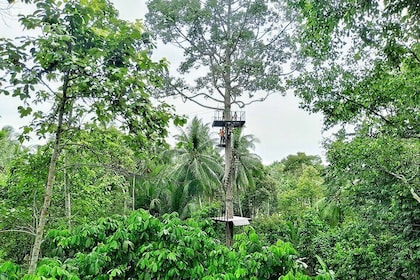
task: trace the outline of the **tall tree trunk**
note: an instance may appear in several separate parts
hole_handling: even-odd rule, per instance
[[[233,174],[233,163],[232,138],[232,129],[228,124],[225,127],[226,132],[225,153],[225,163],[224,180],[223,180],[225,191],[225,203],[226,211],[225,215],[227,219],[232,219],[234,215],[233,206],[233,192],[232,188]],[[227,221],[226,226],[226,246],[230,247],[233,242],[233,223]],[[229,124],[231,120],[231,114],[230,93],[226,93],[225,98],[225,121]],[[226,91],[230,92],[230,88],[228,86]]]
[[[225,165],[224,178],[225,196],[226,212],[225,214],[227,219],[232,219],[234,215],[233,208],[232,173],[233,156],[232,149],[232,136],[231,138],[232,130],[230,126],[225,125],[226,134],[225,151]],[[224,80],[225,84],[224,103],[224,111],[225,123],[227,122],[229,124],[231,120],[231,48],[228,43],[226,48],[225,59]],[[233,242],[233,223],[229,222],[226,222],[226,246],[230,247]],[[231,9],[232,1],[230,0],[228,2],[227,29],[227,35],[229,40],[231,36],[230,23],[231,19],[230,17],[232,12]]]
[[[225,162],[224,180],[223,180],[225,192],[225,204],[226,210],[225,217],[228,219],[232,219],[234,215],[233,206],[233,193],[232,186],[233,174],[232,143],[231,132],[232,128],[228,126],[225,127],[226,133]],[[226,226],[226,246],[230,247],[233,242],[233,223],[227,221]],[[231,121],[230,101],[229,99],[229,103],[225,102],[225,117],[227,122]]]
[[[43,239],[44,230],[47,222],[48,212],[50,207],[55,174],[56,163],[60,153],[60,142],[63,126],[63,117],[65,112],[67,99],[67,91],[69,79],[67,74],[64,79],[63,88],[63,94],[62,99],[59,105],[58,112],[58,120],[54,143],[49,167],[48,176],[45,192],[43,205],[41,209],[41,213],[39,218],[39,222],[37,226],[35,238],[33,246],[31,253],[31,257],[28,272],[30,274],[34,274],[36,269],[37,264],[39,259],[40,250]]]

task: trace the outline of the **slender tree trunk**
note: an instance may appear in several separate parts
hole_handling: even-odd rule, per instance
[[[57,126],[53,148],[49,166],[48,177],[45,192],[43,205],[41,209],[41,213],[39,218],[39,222],[37,226],[34,244],[32,249],[30,263],[28,271],[29,274],[34,274],[36,269],[37,264],[39,259],[40,250],[43,239],[44,230],[47,222],[49,208],[51,203],[52,191],[54,182],[55,172],[56,163],[60,153],[60,142],[63,126],[63,119],[66,107],[67,97],[67,90],[69,79],[67,74],[64,79],[63,90],[63,94],[62,99],[59,105],[58,112],[58,119]]]
[[[243,216],[243,211],[242,206],[241,199],[238,195],[238,203],[240,216]]]
[[[68,190],[66,199],[67,205],[67,217],[68,229],[71,229],[71,216],[72,218],[71,209],[71,192],[69,191]]]
[[[65,208],[65,216],[67,221],[67,225],[68,229],[71,229],[71,191],[69,187],[68,188],[67,173],[67,168],[64,168],[64,190]],[[67,165],[66,158],[65,160],[64,158],[65,164],[66,167]]]
[[[247,204],[248,210],[247,216],[248,214],[250,218],[253,218],[251,204],[251,196],[249,192],[246,197],[247,201],[246,200]]]
[[[64,168],[64,190],[65,208],[65,216],[67,221],[67,225],[68,229],[71,229],[71,195],[69,187],[68,189],[67,179],[67,175],[66,168]],[[66,163],[65,165],[67,165]]]
[[[135,186],[136,180],[136,176],[134,173],[133,177],[132,192],[132,209],[134,212],[135,208]]]
[[[123,214],[126,215],[128,207],[128,197],[130,196],[129,189],[126,190],[125,186],[122,186],[123,198]]]

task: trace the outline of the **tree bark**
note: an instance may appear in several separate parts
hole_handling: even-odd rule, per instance
[[[67,185],[66,175],[66,171],[65,173],[64,171],[64,190],[65,208],[65,216],[67,221],[67,225],[68,229],[71,229],[71,194],[69,189]],[[63,170],[65,171],[65,169]]]
[[[43,240],[43,236],[46,223],[47,223],[48,213],[50,207],[52,194],[52,190],[54,182],[55,172],[56,163],[60,153],[60,142],[63,126],[63,120],[67,99],[67,89],[69,80],[68,76],[65,76],[63,86],[63,94],[62,99],[59,105],[58,112],[58,117],[57,128],[55,134],[55,138],[49,167],[48,176],[45,192],[43,205],[41,209],[41,213],[39,219],[36,231],[35,238],[33,246],[31,253],[31,257],[28,272],[30,274],[34,274],[38,263],[41,245]]]
[[[130,199],[130,195],[128,187],[127,186],[127,190],[125,186],[123,186],[121,187],[123,194],[123,214],[126,215],[128,210],[128,200]]]
[[[132,209],[134,212],[135,208],[135,190],[136,176],[137,175],[133,174],[133,178],[132,191]]]
[[[68,188],[67,173],[67,162],[65,158],[65,167],[63,172],[64,172],[63,176],[64,180],[64,191],[65,211],[65,215],[67,222],[67,226],[70,231],[71,227],[71,194],[69,186]]]

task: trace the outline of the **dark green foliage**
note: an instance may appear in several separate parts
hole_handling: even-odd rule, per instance
[[[318,201],[324,197],[323,173],[324,167],[319,156],[307,155],[299,151],[296,155],[290,155],[286,158],[278,162],[273,163],[267,168],[270,176],[275,182],[276,205],[275,209],[290,221],[298,219],[306,210],[314,206]]]
[[[405,138],[419,138],[419,91],[420,85],[418,80],[420,60],[419,43],[419,7],[417,1],[384,1],[383,6],[376,1],[351,1],[347,0],[331,1],[299,1],[300,5],[295,6],[300,11],[307,39],[304,35],[302,45],[305,50],[311,49],[307,56],[311,57],[312,67],[305,70],[293,84],[296,94],[302,99],[301,106],[312,111],[324,113],[326,126],[330,126],[343,123],[358,124],[365,124],[380,132]]]
[[[386,137],[373,138],[360,136],[349,142],[340,139],[334,143],[330,150],[329,155],[333,159],[330,172],[330,182],[334,187],[334,195],[340,199],[340,206],[352,212],[347,215],[348,223],[344,222],[340,232],[337,250],[333,260],[337,274],[343,276],[350,275],[343,260],[345,259],[354,266],[354,276],[358,279],[380,279],[382,272],[387,271],[388,279],[413,279],[420,274],[419,268],[420,256],[416,253],[409,252],[418,252],[420,234],[419,203],[414,199],[410,190],[419,184],[417,175],[419,163],[419,145],[415,140],[411,140]],[[348,170],[345,175],[337,176],[344,169]]]
[[[214,234],[209,226],[205,226],[210,232],[206,233],[200,229],[200,225],[193,220],[183,222],[175,215],[165,215],[158,219],[153,217],[144,210],[131,213],[128,217],[116,216],[99,220],[97,224],[77,228],[72,231],[64,230],[53,230],[49,232],[45,246],[48,255],[57,259],[52,267],[58,270],[65,269],[68,275],[76,275],[81,279],[230,279],[275,279],[293,270],[298,269],[296,261],[296,252],[289,243],[279,241],[273,245],[264,246],[255,232],[250,227],[245,233],[237,235],[232,249],[227,248],[218,241],[209,236]],[[199,223],[205,225],[211,221],[204,220]],[[37,270],[40,274],[41,265]],[[51,265],[51,261],[46,260]]]
[[[302,38],[303,53],[310,58],[311,65],[291,84],[302,101],[302,107],[313,112],[320,112],[324,114],[327,128],[337,125],[344,127],[327,144],[329,166],[326,171],[327,197],[318,204],[321,216],[332,228],[316,235],[308,249],[313,250],[311,255],[319,254],[329,267],[337,272],[337,277],[343,279],[418,279],[420,274],[419,245],[419,155],[420,116],[419,111],[420,70],[419,47],[419,11],[418,1],[405,0],[387,1],[360,1],[356,0],[322,1],[289,1],[300,13],[304,30]]]
[[[420,245],[419,240],[419,204],[414,198],[410,190],[419,185],[417,174],[419,147],[415,141],[381,136],[376,138],[359,135],[350,141],[340,138],[331,144],[328,154],[331,163],[327,170],[326,182],[328,191],[326,198],[316,206],[319,211],[315,211],[309,216],[303,216],[298,224],[300,230],[299,243],[292,243],[302,256],[306,257],[310,268],[314,268],[317,261],[314,256],[319,255],[328,267],[334,271],[339,279],[383,279],[384,275],[389,279],[417,279],[420,274],[419,268],[420,258],[418,251]]]
[[[302,211],[299,217],[282,216],[278,215],[266,216],[258,218],[252,221],[252,224],[259,236],[260,235],[263,242],[267,244],[273,243],[280,239],[291,243],[298,252],[301,262],[305,264],[307,272],[312,275],[316,275],[318,270],[322,268],[319,261],[316,256],[316,254],[322,255],[323,259],[328,263],[328,259],[325,258],[326,254],[330,248],[331,244],[320,244],[320,239],[328,229],[328,228],[320,218],[315,211]]]
[[[279,215],[275,214],[275,215],[261,217],[253,220],[252,224],[258,234],[264,242],[268,244],[276,242],[278,240],[282,240],[290,242],[295,245],[297,231],[292,223],[288,221],[284,218]]]

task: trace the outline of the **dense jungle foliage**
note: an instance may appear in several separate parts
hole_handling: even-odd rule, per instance
[[[23,102],[18,109],[20,116],[32,119],[20,132],[11,125],[0,129],[0,279],[385,279],[420,279],[420,116],[419,105],[420,79],[419,6],[416,0],[376,1],[341,0],[335,1],[185,1],[149,0],[148,29],[141,23],[121,20],[111,2],[104,0],[23,1],[35,6],[35,13],[21,16],[20,23],[28,30],[41,31],[39,35],[0,39],[0,94],[10,95]],[[325,141],[326,159],[298,152],[266,166],[254,151],[257,137],[240,128],[233,129],[230,142],[232,155],[229,169],[216,145],[219,141],[210,127],[197,117],[187,120],[161,99],[162,95],[180,95],[194,102],[219,101],[218,92],[233,105],[244,106],[274,93],[284,94],[292,89],[303,109],[325,115],[325,128],[335,128],[338,132]],[[250,226],[236,227],[233,246],[225,246],[224,225],[210,220],[226,212],[225,170],[231,170],[234,214],[251,218]],[[173,43],[185,51],[185,60],[180,66],[178,79],[169,77],[167,60],[153,61],[155,35],[165,42]],[[169,123],[181,126],[173,147],[166,143]],[[187,75],[202,66],[211,65],[206,73],[189,85]],[[27,141],[32,134],[47,140],[41,146],[29,146]],[[290,63],[292,74],[284,76],[284,63]],[[207,88],[206,99],[198,99],[201,88]],[[260,38],[259,27],[267,37]]]

